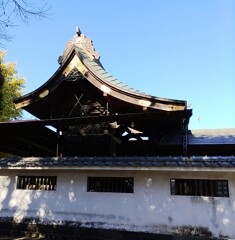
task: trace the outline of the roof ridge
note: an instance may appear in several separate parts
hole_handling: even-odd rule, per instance
[[[76,34],[72,39],[67,42],[65,49],[62,56],[60,57],[59,58],[59,64],[62,64],[66,58],[72,48],[75,44],[77,45],[84,50],[86,54],[90,57],[91,60],[95,60],[93,59],[99,60],[100,58],[99,52],[95,51],[95,48],[94,48],[92,39],[90,37],[86,37],[85,35],[81,33],[80,29],[77,26],[76,29]]]

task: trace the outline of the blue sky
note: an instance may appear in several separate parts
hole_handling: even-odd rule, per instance
[[[204,129],[235,128],[235,14],[235,0],[229,0],[113,0],[77,0],[63,1],[43,0],[37,2],[44,4],[51,8],[49,19],[39,20],[32,19],[27,26],[19,22],[17,27],[8,30],[13,37],[13,41],[6,43],[7,61],[16,61],[19,75],[26,78],[25,93],[32,91],[49,79],[59,66],[57,62],[58,57],[62,54],[67,42],[75,35],[75,29],[77,25],[85,35],[92,38],[95,48],[100,54],[102,64],[109,73],[131,86],[154,96],[175,99],[186,100],[193,110],[193,115],[190,121],[189,129]]]

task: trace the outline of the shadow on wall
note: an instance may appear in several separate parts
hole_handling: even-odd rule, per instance
[[[7,207],[9,200],[9,193],[11,181],[11,177],[9,176],[0,176],[0,208],[1,216],[5,214],[2,212],[4,212],[9,208],[5,208],[6,205]]]
[[[231,205],[231,198],[219,197],[189,196],[171,195],[170,188],[170,181],[167,182],[166,178],[163,176],[152,176],[150,175],[145,177],[143,194],[141,196],[142,201],[140,200],[137,207],[139,215],[143,214],[143,219],[146,215],[146,222],[148,222],[148,226],[152,226],[152,229],[155,229],[160,231],[165,226],[168,230],[166,231],[178,234],[183,234],[184,232],[191,232],[188,230],[194,229],[191,234],[201,232],[201,234],[210,232],[218,236],[235,236],[235,213],[235,202]],[[162,228],[158,230],[159,226]]]
[[[8,219],[9,218],[13,218],[13,221],[17,223],[23,222],[26,219],[32,219],[32,221],[37,221],[43,222],[45,218],[54,219],[52,212],[49,208],[47,204],[48,200],[56,205],[56,195],[55,191],[48,191],[32,190],[28,190],[16,189],[15,176],[0,176],[0,217]]]
[[[161,188],[166,188],[166,181],[153,177],[145,177],[143,182],[139,179],[138,186],[135,190],[134,194],[129,197],[123,194],[121,198],[117,197],[112,194],[104,194],[94,195],[86,192],[85,188],[81,187],[78,183],[81,179],[66,178],[67,185],[64,184],[56,189],[58,191],[25,190],[15,189],[15,181],[14,176],[0,176],[0,217],[12,217],[16,223],[22,222],[25,218],[34,220],[40,223],[59,223],[64,220],[89,222],[90,220],[105,222],[109,217],[115,223],[118,221],[128,224],[132,224],[132,220],[136,217],[140,224],[144,225],[145,221],[148,226],[156,227],[162,225],[172,228],[179,226],[191,226],[207,226],[219,235],[224,237],[228,233],[235,235],[234,231],[235,221],[234,213],[235,209],[235,202],[230,202],[229,198],[198,197],[186,196],[169,196],[171,189],[166,189],[161,192]],[[134,215],[130,217],[131,221],[128,223],[129,219],[117,217],[122,215],[126,216],[134,211]],[[113,213],[105,212],[104,207],[106,203],[108,212],[112,207],[116,209]],[[127,214],[125,205],[130,206]],[[79,196],[81,192],[85,195]],[[119,205],[120,198],[122,200]],[[97,200],[96,196],[99,196]],[[138,224],[138,221],[134,222]]]

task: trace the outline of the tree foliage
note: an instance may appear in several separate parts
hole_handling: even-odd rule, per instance
[[[22,95],[25,81],[25,79],[19,77],[15,67],[17,65],[13,62],[4,62],[4,60],[5,52],[0,52],[0,121],[7,121],[16,119],[20,117],[21,115],[21,110],[19,110],[15,109],[14,103],[14,99]]]
[[[0,0],[0,39],[7,40],[11,39],[6,30],[10,27],[16,26],[15,22],[19,19],[23,22],[25,23],[29,23],[30,18],[34,17],[40,19],[44,18],[48,16],[48,8],[46,8],[46,4],[40,5],[35,5],[39,2],[37,1],[30,1],[34,3],[33,4],[28,0]]]

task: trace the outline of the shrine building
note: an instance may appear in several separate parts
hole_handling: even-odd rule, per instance
[[[56,239],[94,239],[95,235],[99,239],[216,239],[235,239],[235,129],[201,130],[189,130],[189,124],[193,109],[188,109],[186,101],[157,97],[139,91],[125,84],[108,73],[101,63],[99,54],[95,49],[91,40],[77,29],[76,35],[67,44],[62,56],[58,58],[59,67],[52,77],[37,89],[15,100],[15,107],[26,111],[34,116],[36,120],[25,120],[5,122],[0,122],[0,151],[8,154],[12,157],[0,159],[0,232],[24,232],[41,233],[47,236],[57,236]]]

